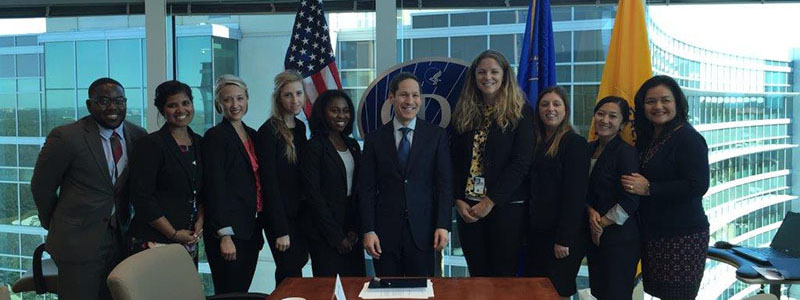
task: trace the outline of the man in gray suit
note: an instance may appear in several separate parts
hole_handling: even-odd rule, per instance
[[[111,299],[106,283],[106,277],[123,257],[124,250],[122,229],[126,227],[129,219],[129,204],[127,198],[127,160],[134,140],[147,134],[142,128],[125,121],[127,101],[122,84],[110,78],[101,78],[92,83],[88,90],[89,98],[85,102],[90,115],[72,123],[54,128],[49,134],[39,155],[31,182],[31,188],[41,224],[48,232],[46,247],[59,269],[58,299],[73,300]]]

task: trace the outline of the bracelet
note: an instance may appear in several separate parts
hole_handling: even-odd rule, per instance
[[[174,242],[174,239],[178,232],[178,230],[175,230],[173,234],[170,238],[170,240],[173,240]]]

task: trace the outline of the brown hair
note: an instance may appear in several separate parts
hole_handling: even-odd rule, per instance
[[[297,154],[293,143],[294,137],[291,131],[286,125],[284,118],[287,112],[280,101],[281,91],[287,84],[294,82],[302,82],[303,78],[296,70],[287,70],[278,74],[274,79],[274,90],[272,94],[272,115],[269,121],[275,129],[275,133],[279,134],[285,140],[284,156],[287,158],[288,162],[293,164],[297,162]]]

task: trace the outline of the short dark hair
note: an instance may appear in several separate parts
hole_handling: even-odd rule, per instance
[[[155,93],[154,106],[159,110],[157,111],[162,112],[167,99],[172,96],[177,94],[184,93],[188,97],[190,101],[193,101],[193,97],[191,89],[188,85],[179,81],[175,80],[170,80],[162,83],[156,88]]]
[[[318,96],[312,107],[312,111],[308,121],[312,136],[326,136],[330,130],[330,128],[325,115],[325,110],[331,101],[336,98],[343,98],[347,104],[351,113],[351,117],[349,122],[342,133],[342,138],[349,136],[353,130],[353,120],[355,116],[354,106],[350,97],[346,93],[341,90],[327,90]]]
[[[688,124],[688,102],[678,83],[672,77],[665,75],[656,75],[644,82],[635,95],[634,126],[634,131],[636,134],[636,140],[635,144],[640,153],[644,153],[653,140],[654,130],[654,126],[646,117],[644,109],[645,98],[647,91],[662,84],[671,91],[675,100],[676,110],[676,114],[674,118],[664,126],[664,130],[662,132],[666,133],[679,126]],[[658,139],[664,138],[665,134],[661,134]]]
[[[124,88],[122,84],[115,80],[111,78],[107,77],[103,77],[98,79],[91,83],[91,84],[88,89],[88,97],[93,99],[97,92],[96,89],[101,86],[107,84],[114,84],[118,86],[124,90]]]
[[[399,88],[399,83],[407,79],[411,79],[415,80],[420,85],[420,81],[417,76],[412,73],[403,71],[393,77],[389,84],[389,90],[390,94],[394,95]]]
[[[617,104],[620,109],[621,117],[622,118],[621,127],[628,123],[631,119],[631,110],[627,100],[620,97],[614,96],[607,96],[598,101],[594,108],[593,112],[596,113],[599,108],[608,103],[613,103]]]

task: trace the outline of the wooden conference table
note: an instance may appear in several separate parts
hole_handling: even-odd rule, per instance
[[[549,279],[545,278],[440,278],[431,278],[433,285],[435,297],[430,299],[476,300],[491,299],[502,299],[507,300],[520,299],[555,300],[560,299]],[[333,292],[335,278],[286,278],[267,299],[272,300],[279,300],[289,297],[302,297],[308,300],[330,300]],[[358,295],[362,288],[364,283],[371,279],[366,277],[346,277],[341,280],[348,300],[359,299]]]

